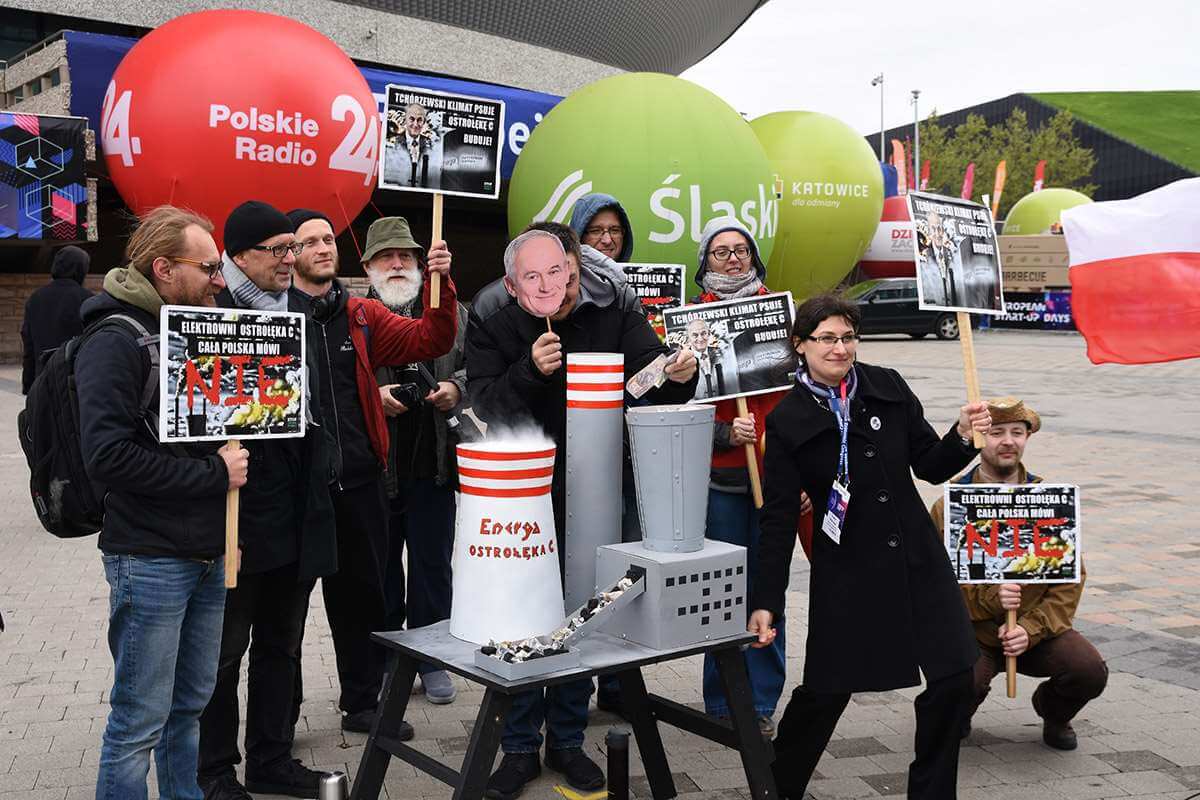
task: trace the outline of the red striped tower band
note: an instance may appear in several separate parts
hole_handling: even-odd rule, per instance
[[[551,490],[555,452],[555,446],[540,448],[527,446],[517,450],[514,446],[487,442],[457,445],[460,485],[460,491],[464,494],[496,498],[515,498],[548,495]]]
[[[621,409],[624,402],[624,376],[623,353],[568,353],[567,358],[567,407],[579,409]]]

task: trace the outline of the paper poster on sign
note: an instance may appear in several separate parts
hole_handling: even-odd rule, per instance
[[[949,484],[945,487],[944,544],[960,583],[983,584],[1016,583],[1076,583],[1080,580],[1081,536],[1079,490],[1074,485],[1041,483],[1025,485],[993,484]]]
[[[919,302],[921,310],[954,311],[997,315],[1004,314],[1002,273],[996,234],[991,213],[986,207],[968,200],[911,191],[907,196],[914,234],[912,238],[917,269]]]
[[[304,361],[305,317],[298,313],[164,306],[160,315],[160,365],[159,440],[169,443],[239,439],[302,437],[306,429],[305,365]]]
[[[379,188],[498,199],[500,188],[500,168],[505,106],[503,101],[408,86],[388,85],[386,95],[384,145],[381,152]]]
[[[690,347],[697,356],[699,378],[694,400],[707,401],[772,392],[791,387],[798,356],[790,342],[794,315],[791,292],[786,292],[703,304],[689,305],[663,311],[667,344],[673,347]]]
[[[652,327],[661,339],[665,339],[666,333],[663,318],[663,312],[683,305],[684,281],[685,269],[684,265],[627,263],[620,265],[625,275],[627,283],[636,293]]]

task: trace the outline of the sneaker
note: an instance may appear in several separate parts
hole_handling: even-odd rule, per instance
[[[571,787],[582,790],[594,790],[604,787],[606,782],[604,774],[597,764],[585,754],[581,748],[568,748],[566,749],[551,749],[547,751],[545,762],[547,767],[562,774]]]
[[[234,772],[230,771],[213,778],[200,778],[198,781],[203,791],[204,800],[254,800],[251,796],[237,779]]]
[[[343,731],[369,734],[375,717],[375,709],[369,709],[361,711],[342,715],[341,726]],[[405,721],[401,721],[396,739],[403,742],[411,740],[415,734],[413,727]]]
[[[286,759],[267,766],[254,767],[248,764],[246,770],[246,790],[258,793],[284,795],[300,798],[317,798],[322,773],[305,767],[298,759]]]
[[[774,737],[776,731],[776,727],[772,717],[764,715],[760,715],[757,719],[758,726],[761,733],[764,738],[770,739]]]
[[[443,669],[420,675],[421,682],[429,702],[437,705],[450,704],[456,699],[457,692],[448,673]]]
[[[490,776],[484,796],[495,800],[512,800],[520,796],[527,784],[539,777],[541,770],[537,753],[510,753],[504,755],[499,768]]]

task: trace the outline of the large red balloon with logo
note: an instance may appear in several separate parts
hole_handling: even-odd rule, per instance
[[[249,198],[269,202],[284,211],[300,206],[321,211],[342,231],[367,203],[375,183],[380,123],[376,102],[362,74],[334,42],[312,28],[288,18],[249,10],[212,10],[180,16],[145,35],[120,62],[103,101],[101,141],[110,174],[124,201],[138,213],[162,204],[181,205],[206,215],[215,223],[218,242],[228,212]]]
[[[917,273],[912,238],[912,224],[905,195],[888,197],[884,202],[881,221],[868,248],[859,264],[864,274],[869,278],[912,277]]]

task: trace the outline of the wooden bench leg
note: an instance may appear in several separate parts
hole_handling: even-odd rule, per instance
[[[743,654],[739,647],[730,647],[713,652],[721,682],[728,704],[732,724],[752,797],[756,800],[774,800],[778,795],[771,768],[772,759],[769,744],[764,740],[758,725]]]
[[[397,652],[389,653],[387,673],[383,691],[383,697],[375,716],[355,779],[351,800],[378,800],[391,756],[387,751],[374,746],[378,737],[395,739],[405,715],[418,665],[416,660]]]
[[[460,773],[461,781],[453,795],[454,800],[470,800],[483,797],[500,742],[504,721],[513,701],[512,695],[498,692],[488,687],[472,731]]]
[[[678,795],[670,770],[656,720],[651,710],[645,685],[640,669],[633,669],[617,673],[620,688],[622,708],[632,728],[654,800],[668,800]]]

